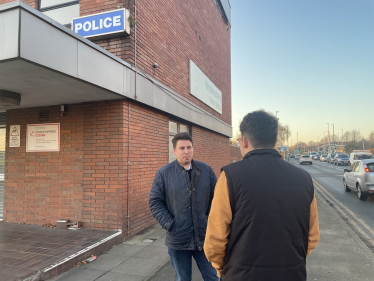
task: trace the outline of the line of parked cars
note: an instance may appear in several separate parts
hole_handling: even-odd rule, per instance
[[[300,164],[304,164],[307,163],[312,164],[312,160],[318,160],[321,162],[325,162],[337,165],[350,165],[349,169],[344,169],[345,174],[343,176],[343,185],[345,192],[356,191],[359,199],[365,201],[368,196],[374,195],[374,156],[370,151],[360,150],[354,150],[350,155],[343,153],[331,153],[327,154],[311,153],[308,155],[290,154],[290,158],[298,159]]]

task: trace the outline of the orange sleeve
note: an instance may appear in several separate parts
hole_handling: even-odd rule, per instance
[[[316,198],[314,195],[310,208],[310,220],[309,233],[308,246],[307,257],[311,252],[317,245],[319,241],[319,225],[318,220],[317,203]]]
[[[217,271],[218,276],[221,278],[223,265],[224,265],[226,246],[228,242],[228,238],[230,231],[230,226],[232,219],[232,214],[229,196],[227,181],[224,171],[223,170],[218,180],[216,185],[208,222],[204,247],[204,251],[208,260]]]

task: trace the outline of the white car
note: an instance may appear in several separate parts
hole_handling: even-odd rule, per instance
[[[313,164],[312,161],[312,156],[308,155],[302,155],[299,160],[300,165],[305,164],[303,163],[308,163],[312,165]]]
[[[373,159],[373,155],[370,151],[366,150],[353,150],[353,151],[350,155],[350,161],[351,165],[354,161],[358,160]]]
[[[295,157],[295,159],[300,159],[300,154],[296,154]]]

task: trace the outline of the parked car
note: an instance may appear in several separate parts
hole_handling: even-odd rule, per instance
[[[298,155],[295,155],[295,159],[300,159],[300,154],[296,154]]]
[[[319,160],[321,161],[319,162],[327,162],[327,154],[323,154],[321,155]]]
[[[340,166],[341,165],[347,165],[347,167],[350,163],[350,159],[348,154],[340,153],[339,153],[335,155],[333,163],[336,165]]]
[[[343,177],[343,182],[345,192],[350,192],[352,190],[357,191],[359,199],[365,201],[369,195],[372,195],[374,191],[374,159],[369,159],[367,160],[357,160],[353,162],[349,169],[344,169],[345,173]]]
[[[319,159],[319,155],[317,154],[313,155],[312,156],[313,161],[314,160],[318,160]]]
[[[336,153],[329,153],[327,157],[327,161],[325,162],[330,163],[332,164],[333,162],[334,156],[335,158]]]
[[[372,159],[374,158],[372,153],[370,151],[360,150],[353,150],[353,151],[350,155],[350,163],[352,163],[357,160]]]
[[[309,155],[313,157],[315,155],[317,155],[317,152],[310,152]]]
[[[313,164],[312,161],[312,157],[309,155],[302,155],[299,160],[300,165],[301,165],[305,163],[310,163],[311,165]]]

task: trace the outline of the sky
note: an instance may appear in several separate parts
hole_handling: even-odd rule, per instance
[[[231,44],[232,110],[233,132],[238,131],[239,121],[249,112],[260,109],[264,109],[278,115],[280,123],[291,126],[292,145],[296,143],[298,131],[298,141],[318,141],[328,129],[327,123],[334,124],[335,134],[358,129],[365,138],[374,130],[374,51],[374,0],[230,0],[232,11]],[[334,127],[330,125],[330,135]]]

